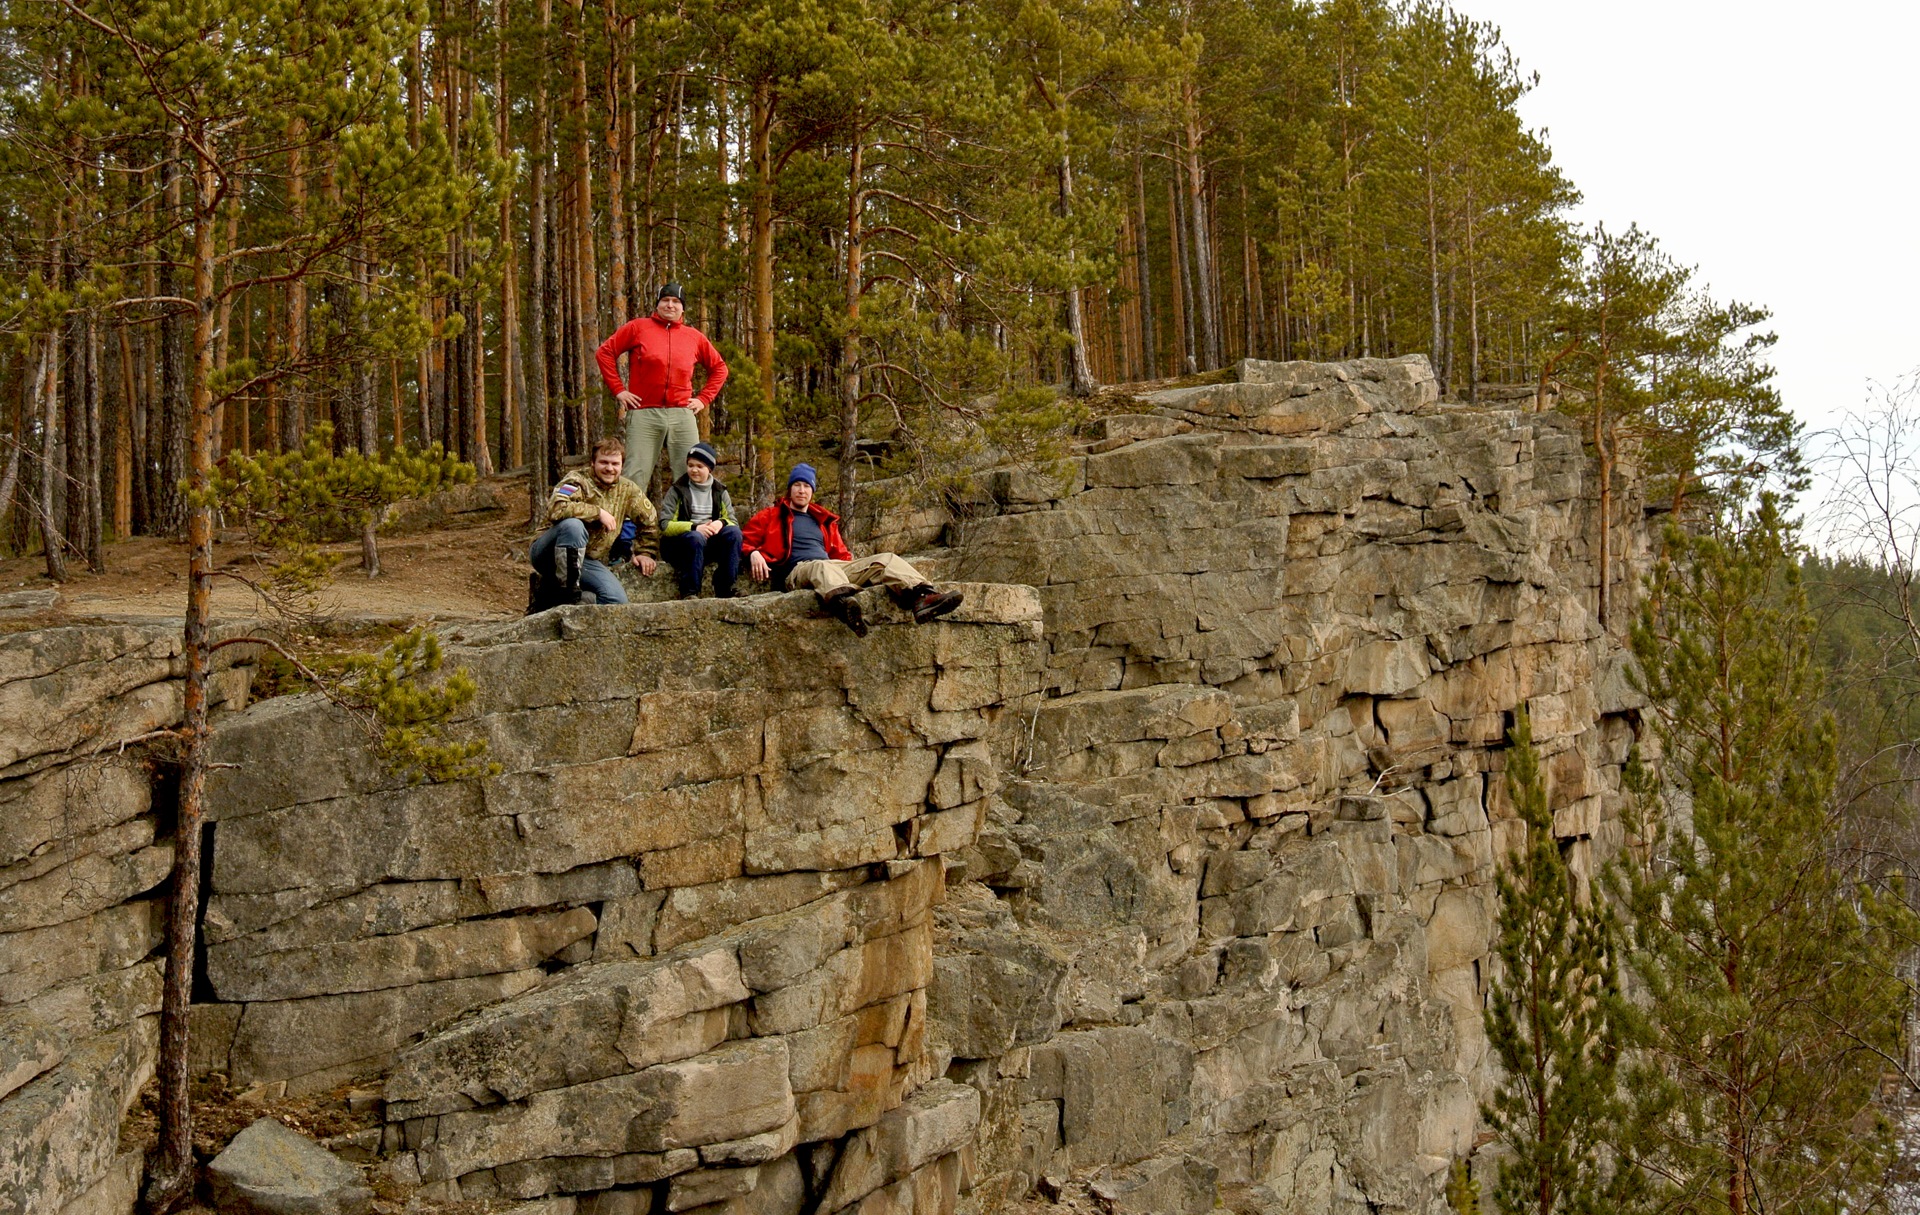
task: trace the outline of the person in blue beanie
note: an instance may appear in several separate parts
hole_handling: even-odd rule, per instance
[[[812,589],[820,595],[824,608],[863,638],[869,631],[856,593],[866,585],[879,585],[920,624],[955,611],[964,598],[959,591],[939,591],[907,561],[888,551],[855,560],[842,537],[838,515],[813,500],[818,478],[811,464],[799,463],[791,471],[786,494],[753,516],[744,529],[742,543],[753,579],[772,582],[775,590]]]
[[[741,555],[742,533],[734,516],[729,491],[713,474],[719,460],[714,449],[704,441],[694,444],[685,459],[685,472],[673,483],[658,506],[662,532],[661,555],[676,571],[680,599],[697,597],[706,568],[713,570],[713,593],[716,598],[734,597]]]

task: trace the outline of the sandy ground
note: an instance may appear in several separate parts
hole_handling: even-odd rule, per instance
[[[469,511],[441,520],[446,526],[381,536],[382,576],[370,580],[360,572],[358,543],[329,546],[344,558],[317,604],[319,614],[341,619],[413,622],[502,619],[520,615],[526,598],[524,479],[491,478],[483,484],[500,505],[494,510]],[[105,571],[92,574],[81,561],[69,561],[69,581],[58,585],[59,602],[53,610],[10,616],[8,629],[91,620],[157,621],[180,618],[185,608],[187,552],[185,542],[141,537],[104,546]],[[215,580],[213,615],[218,619],[256,619],[271,615],[270,609],[240,577],[222,576]],[[57,586],[45,577],[44,559],[37,554],[0,562],[0,593]],[[217,569],[243,577],[260,569],[252,549],[239,533],[225,532],[215,550]]]

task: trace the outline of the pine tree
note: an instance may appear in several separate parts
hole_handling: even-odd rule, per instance
[[[1631,967],[1645,991],[1645,1062],[1631,1069],[1633,1153],[1661,1183],[1664,1208],[1731,1212],[1868,1210],[1891,1151],[1890,1127],[1874,1105],[1880,1079],[1896,1055],[1908,995],[1894,968],[1903,943],[1913,940],[1914,917],[1897,895],[1854,884],[1835,862],[1835,724],[1821,705],[1814,630],[1798,580],[1790,529],[1770,497],[1695,537],[1671,530],[1632,644],[1665,754],[1666,828],[1643,863],[1624,869],[1619,884],[1631,910]]]
[[[1606,1151],[1619,1114],[1618,1071],[1627,1028],[1617,964],[1618,922],[1593,893],[1582,891],[1555,838],[1547,788],[1526,709],[1520,708],[1509,736],[1506,779],[1512,806],[1526,829],[1525,843],[1509,868],[1497,875],[1499,972],[1492,985],[1484,1016],[1488,1038],[1505,1075],[1482,1114],[1513,1154],[1500,1173],[1494,1201],[1505,1215],[1599,1212],[1619,1209],[1633,1178],[1632,1170],[1615,1168]]]
[[[214,492],[228,516],[244,522],[256,541],[285,553],[281,566],[291,570],[311,568],[317,545],[342,533],[361,538],[363,570],[369,578],[380,575],[377,533],[395,502],[429,495],[449,486],[474,482],[475,466],[452,457],[437,442],[423,451],[395,449],[371,457],[351,448],[334,453],[332,427],[323,422],[297,451],[230,456],[215,475]]]

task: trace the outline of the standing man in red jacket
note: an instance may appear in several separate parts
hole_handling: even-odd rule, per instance
[[[714,402],[728,378],[727,364],[703,332],[684,323],[685,305],[682,285],[671,281],[660,288],[653,313],[624,324],[598,348],[596,356],[603,378],[624,411],[626,459],[623,475],[646,490],[663,442],[669,450],[669,469],[681,469],[689,451],[700,439],[696,415]],[[706,379],[698,395],[693,394],[693,371],[696,364],[706,369]],[[618,361],[622,354],[629,354],[627,385],[621,384]]]

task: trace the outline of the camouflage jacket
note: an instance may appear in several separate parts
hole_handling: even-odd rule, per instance
[[[604,562],[624,520],[633,519],[636,529],[633,545],[633,553],[658,556],[658,530],[655,510],[642,488],[625,477],[616,478],[611,486],[600,486],[589,469],[570,472],[556,484],[549,500],[548,521],[553,524],[568,518],[580,519],[588,523],[589,537],[586,557]],[[602,509],[614,518],[614,528],[610,531],[599,530],[597,520]]]

